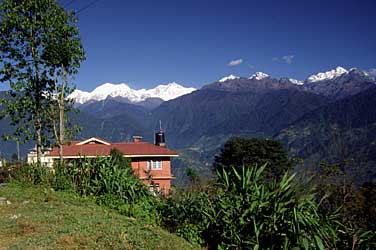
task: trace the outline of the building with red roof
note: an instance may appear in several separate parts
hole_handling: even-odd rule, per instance
[[[171,181],[174,178],[171,173],[171,157],[178,157],[178,153],[167,148],[165,144],[163,131],[156,134],[156,144],[151,144],[146,142],[142,142],[142,137],[138,136],[133,136],[133,142],[115,143],[106,141],[102,139],[93,137],[82,141],[73,141],[68,144],[63,146],[63,158],[68,161],[80,158],[104,157],[109,156],[112,149],[116,149],[123,154],[123,157],[130,158],[133,171],[144,183],[150,187],[150,191],[161,191],[166,194],[170,191]],[[41,160],[43,164],[49,167],[52,167],[55,160],[59,160],[59,147],[55,147],[44,152]],[[28,163],[33,163],[37,162],[35,149],[28,154]]]

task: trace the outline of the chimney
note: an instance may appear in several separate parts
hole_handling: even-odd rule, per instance
[[[133,136],[132,139],[133,137],[133,142],[137,143],[142,141],[142,136]]]
[[[166,146],[165,139],[165,135],[163,131],[160,131],[156,133],[155,136],[155,145],[158,146],[164,147]]]
[[[155,145],[157,146],[166,147],[165,139],[165,135],[162,129],[162,123],[160,119],[159,124],[160,128],[159,132],[155,133]]]

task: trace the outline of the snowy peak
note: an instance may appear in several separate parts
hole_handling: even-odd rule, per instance
[[[123,83],[119,84],[107,83],[105,83],[95,88],[92,93],[99,93],[106,94],[110,94],[117,91],[121,91],[130,90],[130,88],[127,84]]]
[[[299,85],[303,85],[304,83],[304,81],[298,80],[291,78],[289,78],[289,81],[294,84]]]
[[[270,77],[268,74],[261,72],[256,72],[256,73],[252,75],[249,79],[251,79],[262,80],[262,79]]]
[[[225,82],[225,81],[238,79],[241,78],[232,74],[231,74],[227,76],[222,78],[222,79],[219,80],[219,82]]]
[[[73,99],[77,103],[82,104],[86,102],[90,99],[90,93],[88,92],[82,91],[77,89],[75,90],[67,97]]]
[[[307,80],[307,82],[315,82],[327,80],[331,80],[336,78],[344,74],[347,74],[349,71],[342,67],[338,66],[337,68],[326,72],[321,73],[321,72],[315,75],[311,75]]]
[[[90,98],[91,100],[95,100],[97,101],[106,99],[108,96],[113,97],[121,96],[125,96],[129,98],[132,102],[132,99],[137,98],[134,94],[132,90],[127,84],[123,83],[119,84],[106,83],[102,85],[101,85],[94,89],[94,91],[90,93]]]
[[[196,90],[195,88],[186,88],[175,82],[174,82],[163,85],[159,85],[156,87],[152,89],[146,91],[151,97],[155,97],[160,98],[165,101],[171,100],[183,95],[188,94]]]
[[[374,87],[375,81],[365,74],[365,72],[356,68],[354,68],[347,70],[341,67],[337,67],[336,69],[323,73],[316,74],[316,78],[312,76],[305,82],[308,83],[304,85],[304,89],[307,91],[337,99],[340,99],[348,96],[353,95],[366,90],[372,87]]]
[[[182,86],[175,82],[170,83],[158,85],[157,87],[150,89],[141,89],[137,90],[130,88],[126,83],[117,84],[109,83],[105,83],[101,85],[96,88],[91,92],[87,92],[79,90],[76,90],[68,97],[74,99],[76,103],[81,104],[85,103],[89,101],[99,101],[104,100],[109,97],[118,97],[127,98],[131,103],[136,103],[144,101],[149,98],[159,98],[165,101],[171,100],[183,95],[188,94],[196,90],[195,88],[187,88]]]

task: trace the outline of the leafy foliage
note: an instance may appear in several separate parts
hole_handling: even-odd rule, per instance
[[[146,186],[133,173],[129,160],[125,158],[117,151],[113,150],[110,157],[102,157],[82,159],[78,161],[56,169],[56,177],[55,188],[60,188],[73,187],[79,194],[94,197],[100,205],[102,204],[117,210],[125,215],[132,216],[142,217],[152,222],[158,219],[154,213],[154,204],[156,201],[149,192]]]
[[[284,174],[280,181],[264,182],[263,173],[265,166],[262,167],[242,167],[239,172],[236,168],[221,169],[218,173],[217,188],[209,192],[205,191],[192,193],[183,193],[176,197],[171,197],[161,211],[163,225],[194,243],[200,243],[199,239],[204,240],[209,249],[318,249],[335,248],[337,240],[337,225],[335,215],[325,216],[320,213],[319,205],[315,200],[315,194],[310,190],[301,194],[299,186],[294,180],[294,175]],[[230,179],[230,175],[236,177]]]
[[[53,172],[45,167],[38,164],[34,164],[32,165],[11,165],[3,169],[2,170],[3,180],[8,181],[15,180],[24,183],[39,185],[50,185],[52,181],[53,176]]]
[[[119,152],[113,150],[110,157],[85,158],[66,164],[59,162],[55,165],[54,172],[44,167],[38,167],[38,165],[25,166],[18,169],[13,175],[13,179],[27,183],[40,184],[48,186],[56,190],[62,190],[73,191],[84,196],[89,196],[95,199],[98,203],[117,210],[122,214],[129,216],[140,217],[147,221],[154,223],[158,222],[158,217],[155,209],[157,201],[150,193],[147,188],[138,177],[133,174],[129,159],[124,158]]]
[[[314,193],[300,194],[296,193],[299,189],[296,182],[294,182],[294,175],[290,176],[286,173],[279,182],[273,181],[267,184],[262,184],[262,172],[266,166],[258,169],[257,168],[247,169],[243,167],[241,172],[233,171],[238,180],[229,182],[228,175],[225,171],[219,174],[220,183],[223,183],[223,189],[218,202],[218,206],[216,213],[212,213],[212,217],[217,221],[216,223],[228,228],[227,232],[221,234],[224,238],[223,242],[219,243],[241,248],[284,249],[292,249],[295,247],[306,249],[321,249],[333,247],[336,239],[335,230],[335,226],[331,221],[326,218],[321,217],[318,213],[319,206],[315,201],[315,197]],[[235,205],[235,208],[229,208]]]
[[[376,237],[375,216],[376,218],[375,199],[371,199],[376,196],[376,186],[374,182],[367,182],[361,185],[357,181],[364,178],[358,176],[361,175],[362,169],[348,162],[333,164],[329,164],[322,162],[318,170],[314,175],[314,180],[318,187],[318,197],[327,197],[322,203],[323,209],[328,212],[339,210],[339,220],[342,225],[339,236],[340,236],[339,248],[344,249],[349,249],[355,247],[358,249],[371,249],[376,247]]]
[[[95,199],[98,203],[114,209],[125,215],[140,218],[149,223],[160,223],[163,227],[197,245],[212,249],[348,249],[354,247],[358,249],[374,249],[376,240],[374,200],[369,198],[375,195],[375,183],[368,183],[354,193],[348,186],[331,184],[324,179],[318,186],[317,192],[307,183],[286,172],[280,177],[271,177],[266,181],[264,175],[268,165],[248,167],[226,167],[217,171],[217,179],[205,186],[201,183],[192,180],[193,185],[185,190],[175,189],[171,196],[166,199],[153,197],[139,179],[133,174],[128,160],[114,150],[110,157],[102,157],[85,159],[65,165],[56,165],[54,172],[35,166],[21,168],[14,178],[28,183],[43,184],[56,190],[70,190]],[[341,180],[341,169],[323,165],[323,172],[328,179]],[[340,194],[343,187],[349,192],[343,195],[333,196],[322,191],[325,190]],[[349,201],[345,203],[340,203],[344,197]],[[194,173],[189,173],[194,177]]]
[[[209,222],[205,213],[208,209],[209,194],[205,192],[194,192],[178,190],[175,190],[175,193],[165,201],[161,203],[158,209],[161,215],[162,225],[169,230],[186,239],[194,244],[203,245],[205,244],[205,237],[206,227]]]
[[[78,129],[73,126],[64,126],[68,121],[67,113],[70,111],[78,111],[73,108],[73,100],[68,99],[68,95],[74,90],[70,85],[70,77],[78,73],[81,62],[85,59],[85,55],[79,34],[79,31],[76,25],[76,19],[73,12],[65,12],[62,7],[57,6],[55,12],[57,13],[53,17],[50,24],[50,32],[46,35],[47,44],[45,51],[42,57],[46,60],[46,66],[48,67],[50,75],[53,79],[49,82],[46,94],[49,99],[50,107],[48,119],[52,125],[55,143],[59,148],[60,161],[63,161],[63,145],[67,136],[74,133]]]
[[[278,141],[262,139],[255,139],[257,138],[250,139],[235,137],[226,142],[221,150],[220,154],[215,157],[214,168],[220,170],[235,167],[236,170],[241,170],[242,166],[256,165],[261,166],[268,163],[265,169],[265,174],[269,177],[273,176],[278,177],[282,176],[290,167],[290,163],[286,152],[283,148],[282,144]]]
[[[0,81],[10,84],[9,98],[1,99],[1,103],[6,105],[0,117],[8,117],[16,129],[13,135],[5,135],[6,139],[14,137],[21,142],[35,140],[37,145],[37,158],[39,163],[42,152],[42,146],[48,144],[51,138],[51,126],[57,117],[51,114],[51,107],[55,106],[57,100],[59,105],[60,121],[63,121],[63,115],[66,109],[63,103],[69,88],[67,84],[59,89],[57,82],[61,75],[65,84],[67,75],[76,73],[80,63],[84,57],[77,27],[73,25],[74,17],[72,13],[66,13],[56,0],[41,0],[37,1],[31,0],[20,1],[14,0],[4,0],[0,5]]]

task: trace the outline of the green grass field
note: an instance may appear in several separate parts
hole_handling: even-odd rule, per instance
[[[114,211],[99,206],[89,199],[80,197],[72,193],[56,192],[47,188],[32,186],[23,186],[19,184],[11,183],[4,187],[0,187],[0,197],[5,197],[11,204],[0,204],[0,250],[7,249],[120,249],[196,249],[183,239],[156,226],[146,224],[136,219],[123,216]]]

